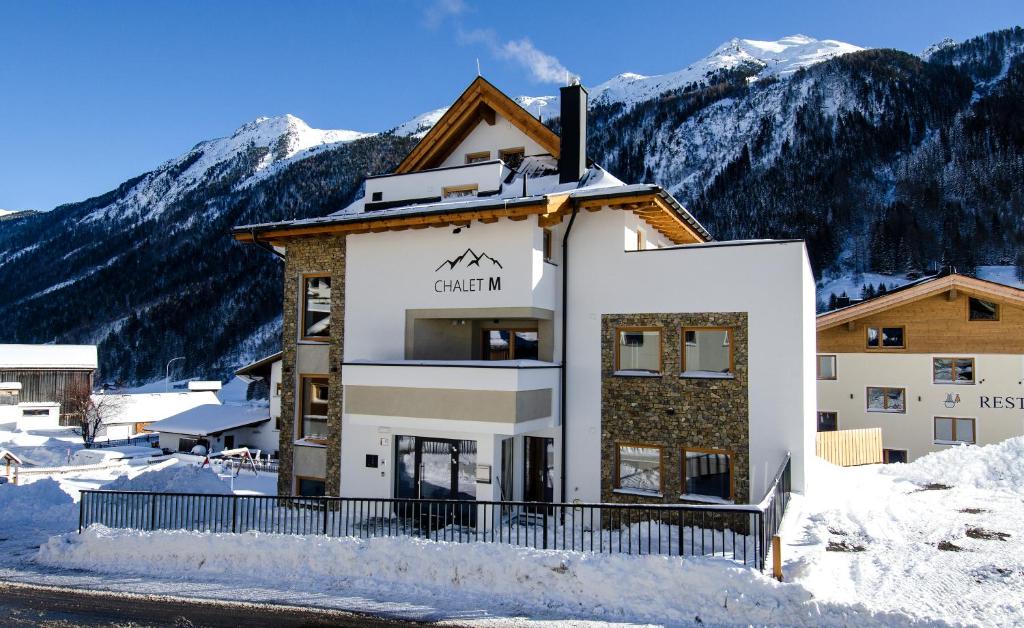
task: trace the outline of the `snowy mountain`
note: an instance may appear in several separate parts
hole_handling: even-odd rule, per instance
[[[202,142],[183,155],[162,165],[139,180],[129,194],[108,205],[98,208],[83,218],[84,221],[119,219],[155,219],[168,207],[188,192],[217,179],[230,178],[235,189],[243,188],[273,175],[295,161],[303,159],[315,152],[372,135],[355,131],[313,129],[300,119],[290,114],[276,117],[261,117],[241,126],[230,136]],[[241,167],[247,171],[239,178],[232,170]]]
[[[590,156],[625,182],[655,182],[672,191],[717,238],[790,237],[805,238],[821,288],[853,288],[861,282],[893,283],[947,262],[979,275],[998,265],[1000,277],[1024,268],[1024,59],[1024,30],[1019,28],[987,34],[959,44],[936,46],[927,59],[894,50],[864,50],[839,42],[795,36],[772,42],[734,39],[681,71],[655,76],[623,75],[592,88],[588,144]],[[316,130],[293,116],[256,119],[223,138],[200,143],[190,151],[95,198],[24,217],[0,217],[1,342],[100,342],[102,377],[139,383],[160,378],[167,360],[184,354],[189,375],[222,378],[241,363],[277,350],[280,334],[281,264],[259,248],[234,244],[225,234],[232,225],[324,215],[346,206],[360,194],[363,175],[391,170],[443,114],[443,108],[420,115],[386,134]],[[520,103],[557,131],[557,96],[521,97]]]

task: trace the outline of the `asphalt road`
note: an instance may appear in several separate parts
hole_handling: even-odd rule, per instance
[[[0,625],[20,628],[41,626],[57,628],[75,626],[112,626],[140,628],[173,626],[177,628],[206,627],[237,627],[253,625],[280,627],[306,627],[331,626],[381,628],[423,625],[414,622],[400,621],[344,612],[276,605],[224,602],[77,590],[7,583],[0,583]]]

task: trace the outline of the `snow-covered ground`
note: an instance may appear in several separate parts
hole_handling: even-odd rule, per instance
[[[1016,625],[1024,615],[1024,436],[997,445],[953,448],[906,465],[879,465],[843,469],[818,460],[813,468],[811,494],[794,497],[784,532],[784,584],[724,559],[605,555],[482,544],[455,544],[408,538],[355,539],[256,534],[210,534],[174,531],[141,532],[94,527],[77,535],[76,488],[106,484],[109,488],[227,492],[214,472],[180,460],[134,469],[118,480],[41,479],[25,486],[0,485],[0,578],[46,584],[149,593],[305,604],[421,619],[497,625],[532,621],[685,624],[824,625]],[[272,474],[259,474],[272,492]]]

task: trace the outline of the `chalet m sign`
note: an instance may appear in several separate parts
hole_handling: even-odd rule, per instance
[[[464,273],[474,269],[488,276],[463,277],[447,277],[437,279],[434,284],[435,293],[465,293],[501,291],[501,275],[493,274],[504,268],[498,260],[483,252],[478,253],[468,248],[463,253],[451,259],[446,259],[435,269],[435,273],[439,273],[449,276],[460,271]]]

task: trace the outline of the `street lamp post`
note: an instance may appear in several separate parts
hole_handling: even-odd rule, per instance
[[[176,357],[172,359],[167,363],[165,371],[165,392],[169,391],[169,372],[171,364],[176,361],[181,360],[185,360],[185,356],[179,356],[181,357]]]

